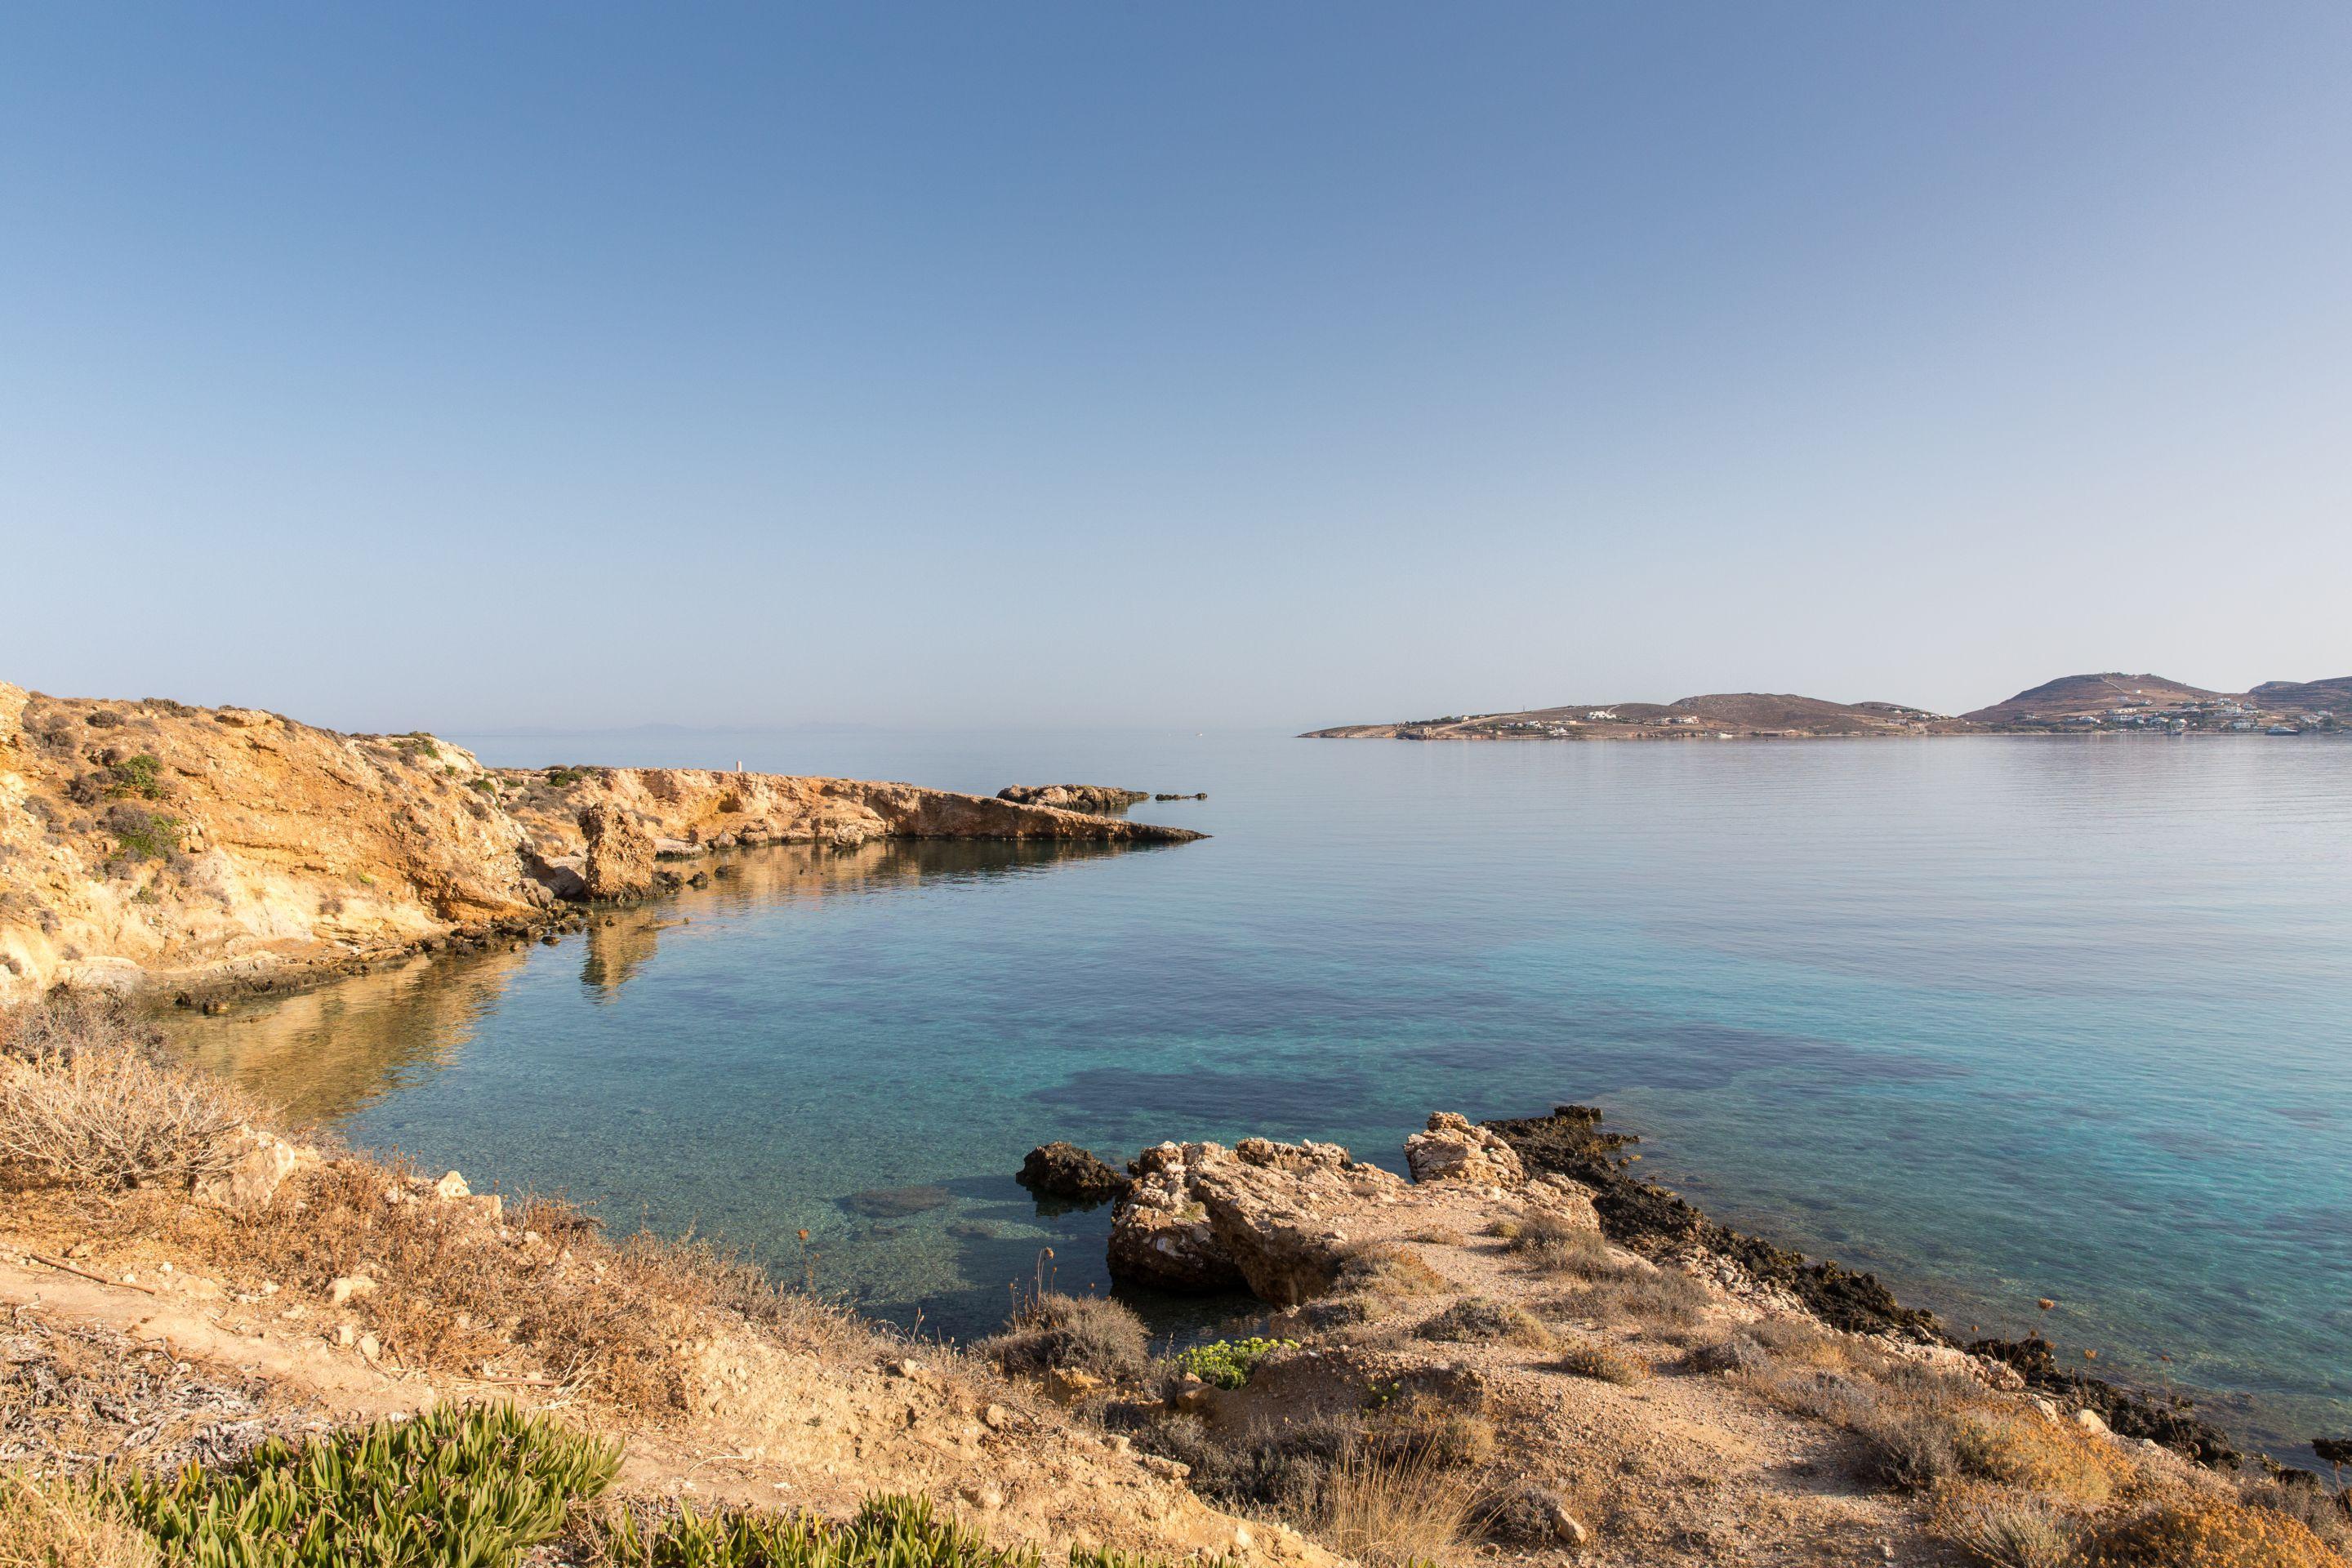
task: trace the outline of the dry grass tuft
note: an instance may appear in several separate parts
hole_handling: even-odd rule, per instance
[[[763,1271],[697,1238],[670,1239],[642,1233],[616,1242],[604,1238],[593,1218],[562,1199],[528,1199],[494,1222],[472,1201],[440,1202],[407,1163],[346,1156],[291,1180],[274,1203],[260,1210],[227,1213],[155,1194],[102,1217],[104,1227],[156,1238],[184,1249],[202,1266],[253,1287],[270,1280],[317,1310],[326,1306],[336,1279],[364,1275],[375,1287],[332,1310],[335,1316],[376,1337],[390,1365],[476,1376],[547,1378],[625,1413],[682,1413],[692,1407],[698,1376],[684,1343],[708,1338],[711,1313],[734,1314],[790,1346],[837,1353],[874,1334],[839,1308],[775,1288]]]
[[[12,1469],[0,1472],[0,1568],[154,1568],[161,1559],[153,1540],[79,1488],[60,1479],[37,1478]]]
[[[1601,1342],[1588,1342],[1572,1346],[1563,1353],[1558,1364],[1564,1373],[1622,1385],[1637,1383],[1651,1375],[1649,1363],[1633,1353]]]
[[[2083,1568],[2342,1568],[2343,1561],[2305,1525],[2283,1513],[2223,1499],[2203,1499],[2168,1503],[2097,1533],[2082,1554]]]
[[[1552,1331],[1517,1303],[1474,1296],[1456,1302],[1422,1322],[1414,1331],[1420,1338],[1455,1342],[1500,1342],[1548,1350],[1555,1341]]]
[[[1055,1370],[1084,1371],[1114,1381],[1134,1381],[1142,1375],[1148,1365],[1148,1335],[1139,1317],[1123,1304],[1101,1297],[1076,1297],[1045,1290],[1021,1302],[1003,1331],[975,1347],[1009,1372],[1039,1374]]]
[[[1558,1215],[1538,1212],[1519,1218],[1498,1221],[1492,1230],[1504,1239],[1506,1251],[1541,1269],[1570,1274],[1590,1279],[1606,1279],[1625,1272],[1601,1234],[1591,1228],[1571,1225]]]
[[[1425,1456],[1389,1456],[1358,1446],[1342,1453],[1331,1470],[1307,1526],[1311,1534],[1336,1552],[1378,1568],[1400,1568],[1432,1563],[1452,1553],[1470,1531],[1480,1496],[1475,1481],[1461,1470]]]
[[[238,1130],[266,1118],[263,1106],[221,1080],[162,1067],[132,1045],[86,1041],[70,1047],[44,1045],[37,1055],[0,1057],[0,1163],[20,1181],[120,1190],[158,1181],[191,1182],[224,1173],[236,1157]]]
[[[1333,1296],[1365,1296],[1384,1302],[1447,1293],[1453,1288],[1415,1249],[1393,1243],[1363,1243],[1351,1247],[1339,1259]]]
[[[1419,1394],[1384,1407],[1360,1434],[1360,1444],[1383,1458],[1398,1461],[1425,1461],[1446,1468],[1478,1469],[1492,1462],[1498,1443],[1495,1426],[1477,1407]]]
[[[1651,1271],[1635,1271],[1591,1279],[1568,1296],[1559,1305],[1565,1312],[1603,1322],[1633,1322],[1653,1330],[1684,1330],[1700,1322],[1714,1303],[1703,1284],[1685,1270],[1671,1267]]]
[[[2073,1561],[2076,1544],[2074,1529],[2069,1521],[2042,1500],[1994,1488],[1957,1488],[1940,1499],[1932,1517],[1933,1529],[1987,1568],[2063,1568]]]

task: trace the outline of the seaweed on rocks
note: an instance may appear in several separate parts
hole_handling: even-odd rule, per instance
[[[1589,1106],[1559,1105],[1548,1116],[1489,1121],[1482,1124],[1509,1142],[1529,1172],[1562,1173],[1591,1186],[1602,1228],[1612,1240],[1646,1257],[1664,1258],[1696,1248],[1735,1260],[1759,1280],[1787,1289],[1830,1328],[1864,1334],[1885,1334],[1958,1348],[2010,1364],[2032,1387],[2065,1403],[2095,1411],[2114,1431],[2129,1437],[2147,1437],[2215,1468],[2233,1468],[2242,1457],[2221,1430],[2192,1415],[2192,1403],[2178,1395],[2147,1394],[2058,1365],[2048,1342],[2036,1336],[2015,1342],[1981,1340],[1961,1348],[1930,1310],[1906,1307],[1873,1275],[1819,1261],[1717,1223],[1672,1191],[1630,1174],[1638,1136],[1601,1130],[1602,1111]]]

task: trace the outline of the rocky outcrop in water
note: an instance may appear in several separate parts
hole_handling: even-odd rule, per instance
[[[1197,832],[893,783],[688,769],[560,768],[499,771],[509,813],[524,827],[533,850],[552,863],[583,850],[577,814],[593,804],[612,806],[636,821],[664,856],[693,855],[717,849],[779,843],[819,843],[845,848],[883,839],[952,838],[1065,843],[1173,844],[1202,837]]]
[[[1062,1140],[1032,1149],[1016,1178],[1022,1184],[1039,1195],[1081,1204],[1097,1204],[1118,1197],[1130,1187],[1133,1180],[1087,1151]]]
[[[1000,791],[997,798],[1011,802],[1092,813],[1121,812],[1131,805],[1153,797],[1149,792],[1098,785],[1066,784],[1011,785]]]

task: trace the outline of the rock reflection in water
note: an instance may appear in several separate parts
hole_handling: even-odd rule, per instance
[[[505,952],[416,959],[312,991],[238,1006],[223,1017],[173,1013],[163,1018],[165,1032],[194,1064],[219,1074],[285,1108],[288,1120],[303,1126],[333,1122],[452,1061],[528,958],[522,952]]]
[[[162,1019],[167,1033],[188,1059],[283,1105],[290,1121],[305,1125],[334,1123],[453,1063],[509,985],[541,950],[534,944],[488,953],[418,958],[291,996],[256,1000],[217,1018],[173,1011]],[[1028,872],[1097,856],[1151,852],[1139,847],[1042,842],[919,840],[875,842],[849,848],[795,844],[723,853],[671,867],[703,882],[651,903],[590,913],[580,981],[593,1001],[609,1002],[653,961],[664,932],[679,934],[782,901],[884,891],[921,883]]]

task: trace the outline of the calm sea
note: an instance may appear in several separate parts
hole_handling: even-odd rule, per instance
[[[524,953],[431,962],[183,1027],[197,1055],[349,1135],[509,1191],[562,1189],[621,1224],[715,1233],[884,1314],[961,1336],[992,1327],[1046,1247],[1065,1287],[1100,1279],[1104,1213],[1042,1214],[1011,1178],[1028,1147],[1061,1136],[1121,1157],[1160,1138],[1314,1135],[1394,1166],[1402,1137],[1436,1107],[1484,1117],[1590,1101],[1646,1140],[1646,1170],[1729,1220],[1871,1269],[1967,1330],[2042,1331],[2107,1372],[2192,1390],[2222,1422],[2284,1456],[2311,1434],[2352,1428],[2352,744],[2322,739],[1971,739],[1847,743],[1416,744],[1192,732],[907,734],[834,730],[458,738],[492,763],[664,763],[886,777],[989,793],[1008,783],[1075,781],[1211,795],[1136,811],[1215,835],[1179,848],[1067,854],[972,844],[745,852],[712,887]]]

